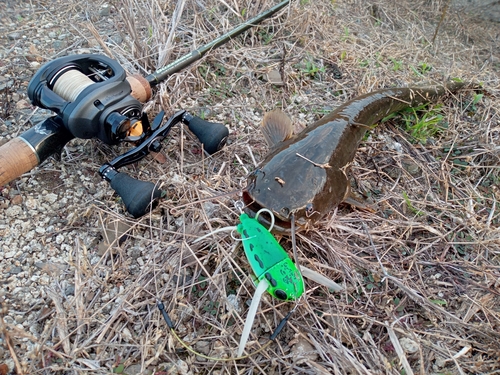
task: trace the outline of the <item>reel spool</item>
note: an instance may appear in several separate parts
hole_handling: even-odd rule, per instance
[[[121,141],[139,141],[149,126],[147,118],[142,112],[142,103],[130,94],[133,92],[125,71],[117,62],[105,56],[90,54],[82,55],[62,57],[46,64],[33,76],[28,86],[28,95],[34,105],[54,111],[61,119],[67,129],[74,137],[87,139],[92,138],[97,138],[108,144],[116,144]],[[130,79],[141,92],[139,97],[146,100],[150,94],[150,87],[143,77],[135,77]]]

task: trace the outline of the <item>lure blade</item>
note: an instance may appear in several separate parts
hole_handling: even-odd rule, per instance
[[[252,327],[261,298],[263,293],[268,289],[269,285],[266,279],[262,279],[258,284],[253,297],[252,300],[241,336],[237,356],[238,357],[242,356],[245,347]]]
[[[314,281],[321,285],[325,286],[330,289],[336,292],[339,292],[343,290],[343,287],[326,277],[320,274],[319,273],[308,268],[300,265],[300,269],[303,276],[304,277]]]
[[[240,216],[240,224],[238,224],[237,229],[241,236],[245,254],[250,264],[255,275],[259,281],[267,280],[269,285],[267,289],[270,294],[275,297],[282,300],[294,300],[299,298],[304,292],[304,283],[300,271],[290,258],[286,252],[269,231],[256,220],[243,213]]]

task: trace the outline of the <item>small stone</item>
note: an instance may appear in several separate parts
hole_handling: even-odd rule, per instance
[[[70,285],[66,286],[66,287],[64,291],[66,296],[73,296],[75,293],[75,286],[73,285]]]
[[[12,267],[9,272],[11,274],[18,274],[22,272],[22,268],[20,267]]]
[[[122,43],[123,41],[123,39],[120,34],[116,34],[110,37],[110,38],[112,41],[118,45]]]
[[[234,310],[239,313],[241,312],[241,308],[239,299],[238,298],[235,294],[231,294],[227,296],[227,301],[226,308],[229,312],[232,310]]]
[[[20,39],[22,38],[22,34],[19,32],[14,32],[9,34],[8,33],[7,38],[10,40],[15,40]]]
[[[105,16],[109,16],[111,7],[110,4],[105,3],[105,4],[102,5],[99,11],[99,15],[105,17]]]
[[[11,206],[5,210],[5,215],[8,217],[14,218],[15,217],[21,216],[23,212],[22,208],[18,205],[14,205],[12,206]]]
[[[404,337],[402,337],[399,341],[404,351],[408,353],[415,353],[419,351],[419,345],[414,340]]]
[[[16,253],[15,251],[9,251],[11,252],[6,252],[4,255],[4,259],[10,259],[14,257]]]
[[[413,176],[417,176],[419,174],[420,170],[419,166],[415,163],[411,161],[403,161],[402,166],[403,164],[404,169],[411,175]]]
[[[296,341],[291,350],[291,354],[293,358],[299,359],[299,357],[310,360],[314,362],[318,358],[318,354],[315,349],[310,343],[307,339],[300,335]]]
[[[54,49],[59,50],[65,47],[66,46],[66,42],[65,41],[57,40],[53,42],[53,45],[52,43]]]
[[[133,338],[131,333],[129,329],[126,327],[124,327],[121,332],[122,337],[126,342],[130,342],[132,339]]]
[[[50,194],[45,195],[44,200],[52,204],[56,202],[58,199],[58,195],[53,193],[48,193]]]
[[[19,110],[25,109],[30,107],[30,103],[26,100],[24,99],[20,99],[16,104],[16,109]]]
[[[14,195],[16,196],[12,197],[11,201],[10,201],[12,205],[20,205],[23,201],[23,199],[21,195]]]
[[[134,364],[129,366],[124,369],[124,374],[135,375],[143,374],[142,373],[142,365],[140,364]]]
[[[203,203],[203,208],[208,218],[212,218],[218,207],[219,206],[209,201]]]
[[[271,70],[267,75],[267,81],[277,86],[282,86],[284,85],[280,72],[277,70]]]
[[[201,353],[207,355],[209,354],[210,350],[210,342],[208,341],[197,341],[195,345],[194,345],[196,350]]]

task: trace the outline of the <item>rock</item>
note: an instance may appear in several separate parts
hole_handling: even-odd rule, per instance
[[[8,273],[13,274],[18,274],[22,272],[22,268],[20,267],[12,267]]]
[[[283,86],[284,84],[280,72],[277,70],[271,70],[267,75],[267,81],[277,86]]]
[[[208,341],[197,341],[195,345],[194,346],[197,351],[203,354],[208,355],[210,351],[210,342]]]
[[[208,201],[203,203],[203,208],[208,218],[212,218],[214,214],[217,210],[220,207],[212,202]]]
[[[19,110],[25,109],[30,107],[31,106],[30,104],[27,100],[23,99],[20,99],[16,104],[16,109]]]
[[[239,313],[241,312],[241,307],[239,299],[236,295],[232,294],[230,294],[231,295],[228,295],[226,301],[227,299],[226,309],[230,312],[233,310]]]
[[[16,196],[12,197],[11,201],[10,201],[12,205],[20,205],[23,201],[23,199],[21,195],[14,195]]]
[[[318,354],[315,349],[306,338],[301,335],[295,340],[294,339],[294,344],[291,350],[291,355],[299,360],[302,358],[305,360],[316,361],[318,357]]]
[[[23,213],[23,209],[18,205],[14,205],[9,207],[5,210],[5,216],[12,218],[21,216]]]
[[[402,337],[399,341],[404,351],[411,354],[411,353],[415,353],[419,351],[419,344],[414,341],[414,340],[404,337]]]
[[[103,17],[108,16],[110,15],[111,5],[107,3],[106,3],[102,5],[99,11],[99,15]]]
[[[124,369],[124,374],[131,375],[140,375],[142,372],[142,365],[140,364],[134,364],[129,366]]]
[[[15,40],[20,39],[22,38],[22,34],[19,32],[13,32],[9,34],[8,33],[7,38],[10,40]]]
[[[111,40],[118,45],[122,43],[123,42],[123,38],[119,34],[115,34],[110,37]]]

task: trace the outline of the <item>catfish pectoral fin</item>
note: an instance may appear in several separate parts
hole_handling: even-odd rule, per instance
[[[269,147],[274,146],[292,137],[293,133],[293,126],[292,121],[289,116],[279,109],[274,110],[266,113],[263,118],[262,123],[261,129],[266,142]]]

